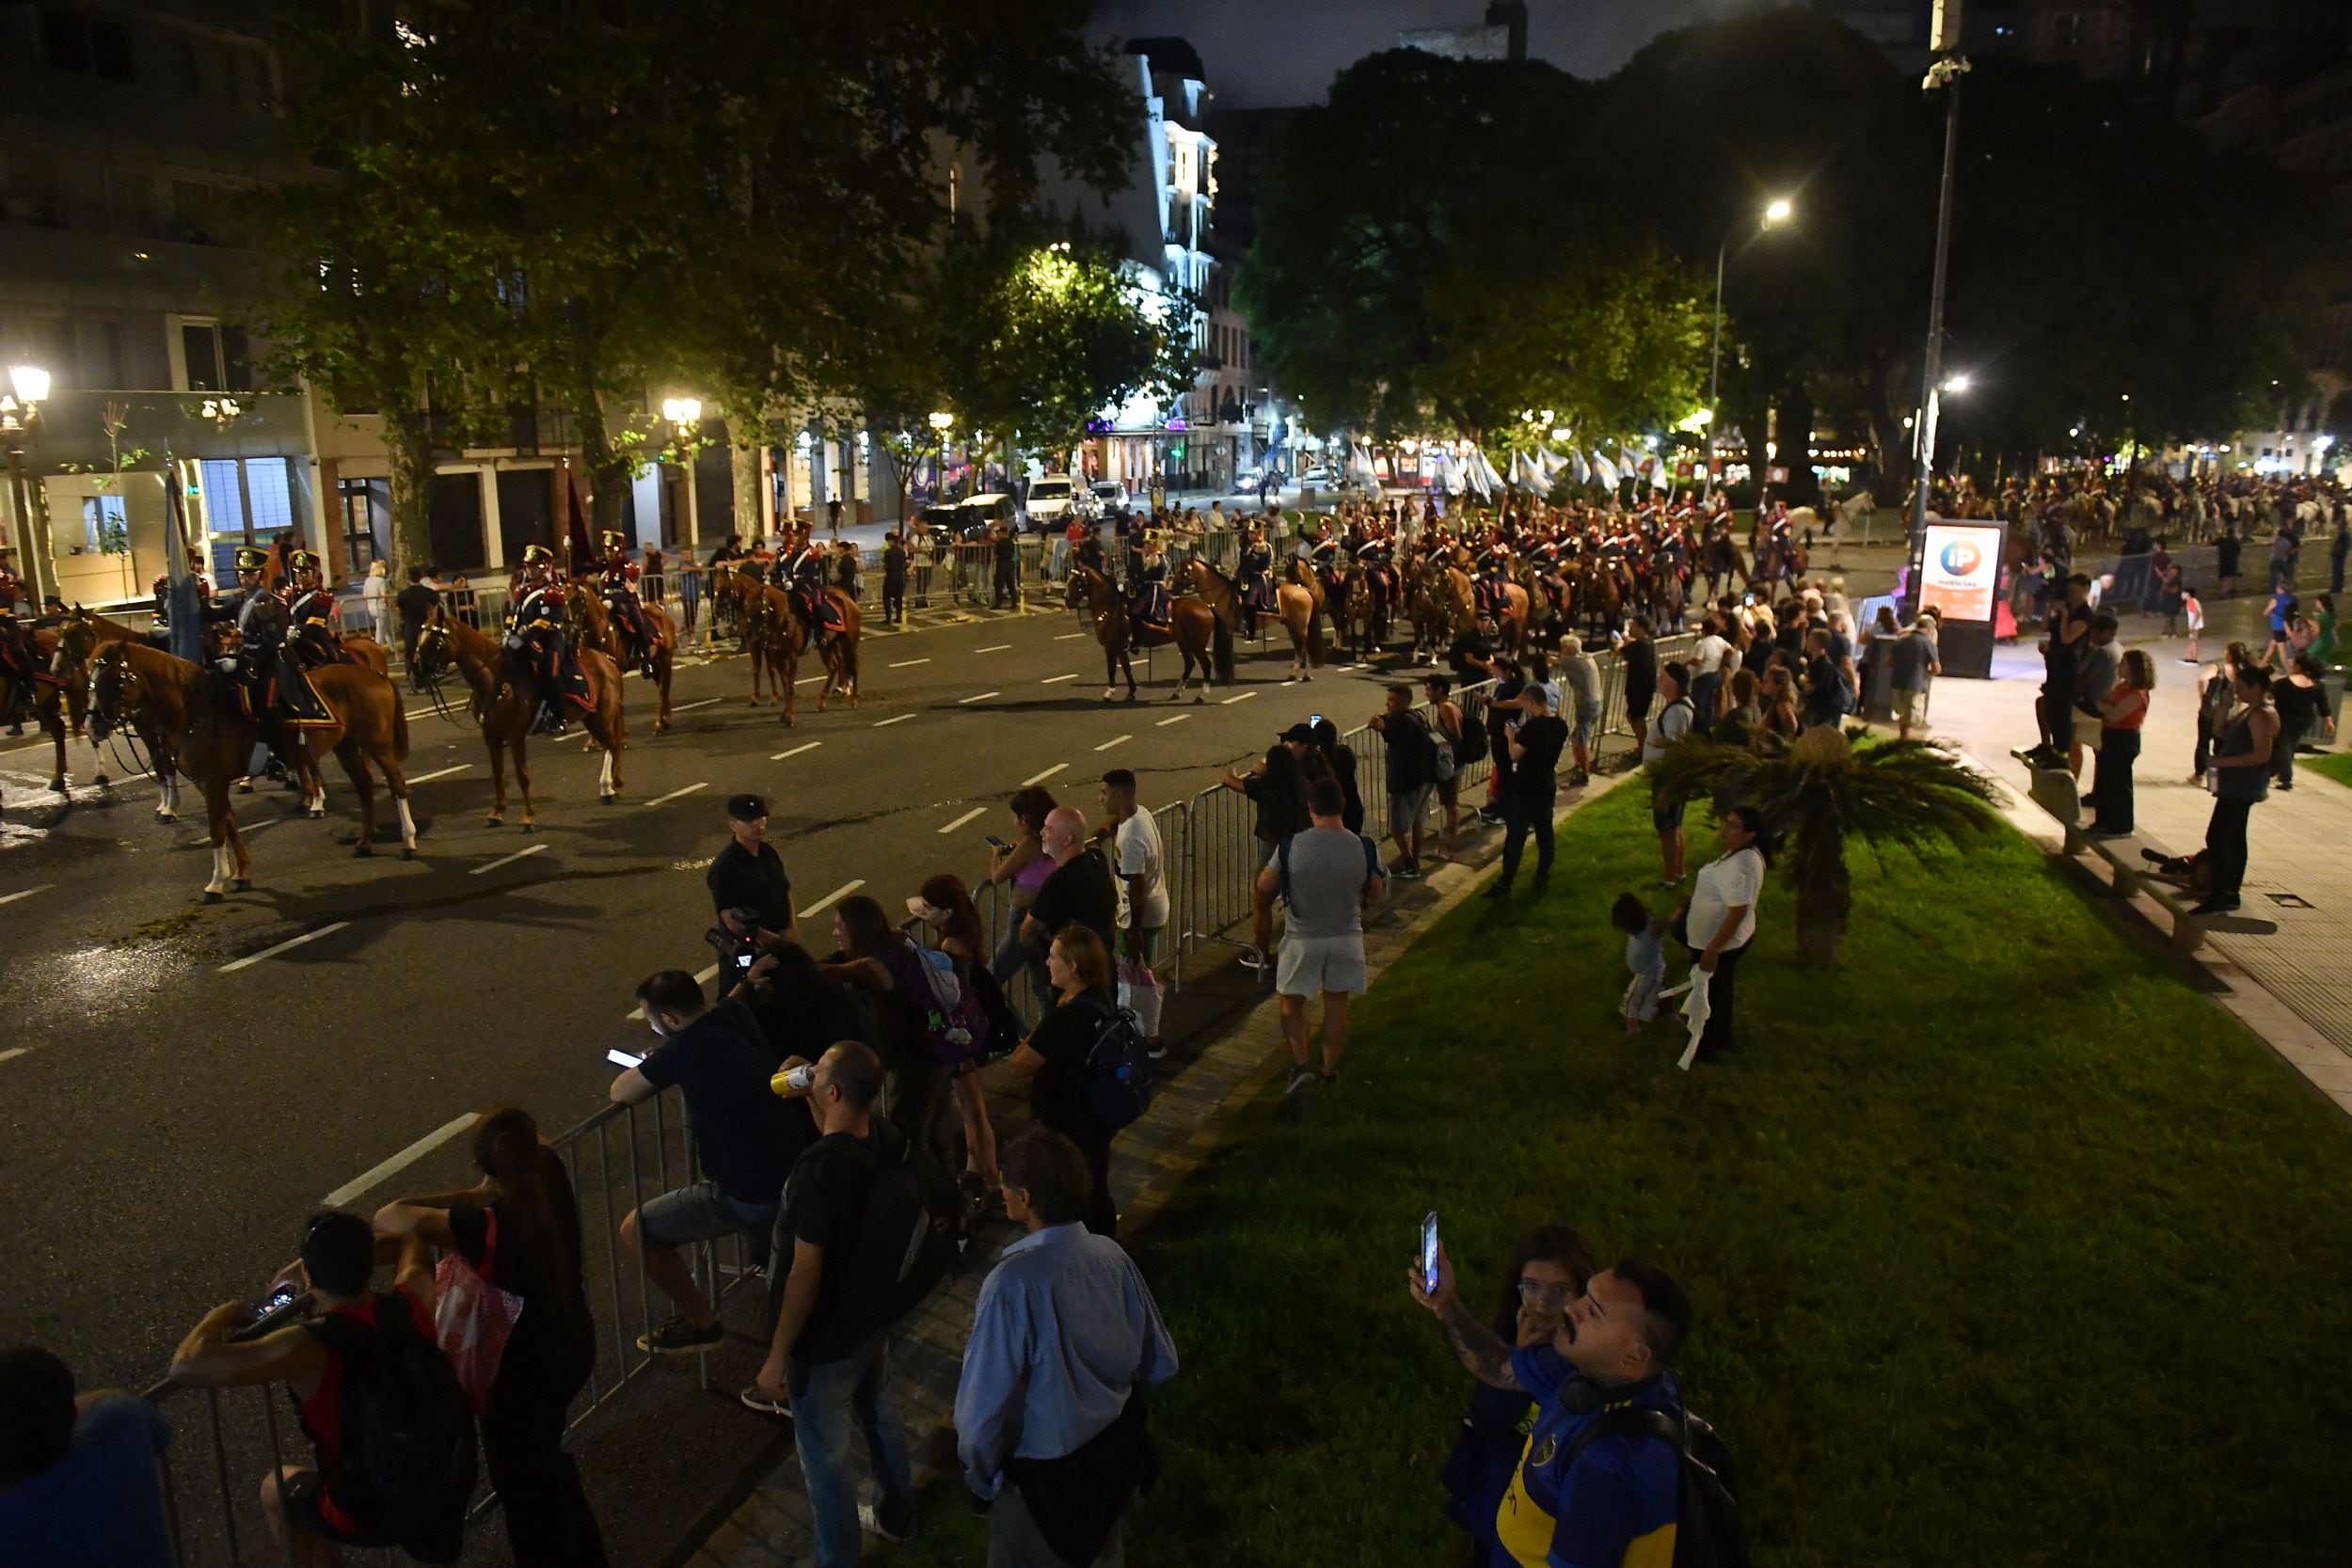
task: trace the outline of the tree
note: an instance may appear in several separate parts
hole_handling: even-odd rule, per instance
[[[1925,740],[1873,741],[1858,747],[1833,724],[1810,727],[1788,745],[1758,751],[1688,738],[1651,768],[1654,785],[1670,800],[1727,796],[1753,804],[1789,840],[1786,873],[1796,888],[1796,933],[1799,955],[1814,964],[1834,965],[1840,957],[1852,904],[1847,848],[1851,840],[1879,847],[1893,843],[1919,852],[1939,845],[1959,844],[1994,829],[2000,822],[1993,783],[1939,746]]]

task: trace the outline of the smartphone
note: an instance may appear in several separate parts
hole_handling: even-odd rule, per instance
[[[984,835],[985,841],[994,848],[1002,852],[1010,852],[1012,846],[993,833],[988,833]]]
[[[734,960],[739,971],[747,971],[755,961],[756,954],[752,952],[744,952],[737,955]]]
[[[608,1061],[617,1066],[627,1069],[635,1068],[642,1065],[644,1057],[617,1049],[612,1049],[607,1052]]]
[[[302,1295],[303,1290],[299,1283],[291,1280],[281,1284],[257,1307],[257,1317],[265,1317],[290,1306]]]
[[[1319,713],[1311,714],[1310,721],[1310,724],[1319,726],[1324,721],[1324,716]]]
[[[1427,1213],[1422,1223],[1421,1234],[1421,1261],[1424,1292],[1434,1294],[1438,1283],[1438,1222],[1437,1213],[1433,1211]]]

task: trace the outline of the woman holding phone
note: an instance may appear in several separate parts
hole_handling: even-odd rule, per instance
[[[1058,804],[1051,793],[1041,786],[1028,784],[1015,793],[1008,803],[1013,821],[1013,836],[1009,841],[991,834],[990,884],[1009,884],[1009,913],[1003,927],[1006,933],[991,959],[990,970],[1000,988],[1009,990],[1015,977],[1027,969],[1033,994],[1042,1000],[1047,992],[1041,955],[1025,948],[1020,939],[1023,918],[1056,866],[1041,842],[1044,820]]]
[[[993,1030],[1004,1026],[1010,1017],[985,963],[985,933],[978,914],[961,879],[949,873],[927,879],[917,895],[908,900],[908,908],[935,936],[937,952],[950,958],[962,983],[973,986]],[[951,1070],[951,1089],[964,1134],[967,1159],[962,1182],[967,1200],[979,1203],[1000,1189],[996,1142],[978,1075],[979,1062],[976,1060],[958,1063]]]

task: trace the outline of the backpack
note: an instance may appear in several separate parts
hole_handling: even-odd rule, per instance
[[[950,963],[944,968],[910,943],[901,941],[886,949],[881,959],[892,975],[896,1007],[907,1031],[919,1039],[933,1060],[951,1067],[978,1059],[986,1051],[991,1030],[989,1017],[973,986],[966,983]]]
[[[1416,713],[1398,715],[1404,721],[1400,727],[1390,729],[1387,734],[1389,744],[1403,763],[1407,781],[1406,789],[1418,789],[1437,780],[1436,747],[1432,730]]]
[[[1474,720],[1466,712],[1459,739],[1454,742],[1454,752],[1456,773],[1486,758],[1489,755],[1489,736],[1484,717]]]
[[[1429,752],[1428,757],[1430,777],[1437,783],[1453,782],[1458,770],[1457,743],[1446,736],[1437,723],[1434,711],[1426,726],[1429,738]],[[1465,719],[1464,729],[1470,727]]]
[[[828,1156],[852,1161],[872,1178],[846,1266],[841,1310],[849,1320],[879,1331],[904,1317],[946,1276],[963,1249],[962,1203],[954,1178],[908,1141],[877,1125],[877,1141],[849,1141],[828,1146]]]
[[[1612,1433],[1630,1438],[1653,1438],[1672,1444],[1679,1452],[1674,1568],[1749,1568],[1751,1556],[1736,1499],[1736,1482],[1729,1450],[1708,1424],[1686,1411],[1679,1415],[1653,1407],[1629,1407],[1607,1411],[1587,1423],[1570,1445],[1562,1465],[1563,1474],[1592,1441]]]
[[[416,1324],[406,1294],[396,1291],[374,1295],[376,1323],[373,1328],[344,1314],[329,1314],[310,1324],[308,1330],[342,1360],[341,1465],[332,1479],[332,1497],[369,1532],[389,1538],[412,1558],[426,1563],[454,1563],[462,1553],[466,1515],[477,1480],[475,1424],[453,1366],[434,1338]]]
[[[1115,1133],[1138,1119],[1150,1104],[1153,1092],[1153,1072],[1146,1040],[1133,1012],[1106,1002],[1100,1005],[1103,1018],[1084,1063],[1089,1102],[1107,1133]]]

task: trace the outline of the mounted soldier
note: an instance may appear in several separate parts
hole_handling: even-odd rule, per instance
[[[291,581],[288,645],[305,672],[333,663],[357,662],[342,643],[333,626],[338,605],[333,592],[326,587],[317,555],[306,550],[296,550],[287,558]]]
[[[0,715],[0,721],[8,725],[10,735],[21,735],[24,719],[30,706],[34,687],[34,676],[44,664],[16,610],[25,594],[13,565],[13,547],[0,545],[0,670],[10,677],[9,689],[17,694],[9,705],[10,711]]]
[[[1512,554],[1509,546],[1499,536],[1493,538],[1479,554],[1473,591],[1476,611],[1481,620],[1491,620],[1499,626],[1503,620],[1508,601],[1506,589]]]
[[[780,553],[771,571],[771,583],[787,590],[812,639],[821,642],[837,635],[841,629],[838,613],[825,591],[828,556],[812,543],[807,529],[787,533],[785,549]]]
[[[538,686],[541,700],[532,733],[564,734],[567,705],[584,713],[596,711],[596,705],[580,666],[566,614],[564,584],[552,550],[536,543],[525,546],[517,585],[519,591],[509,614],[504,646],[530,669]]]
[[[596,581],[600,596],[621,636],[624,653],[634,655],[646,680],[656,679],[656,644],[645,619],[637,588],[642,568],[628,556],[626,536],[617,531],[607,531],[601,536],[602,551]]]
[[[1239,555],[1237,580],[1239,605],[1244,620],[1245,636],[1256,637],[1258,615],[1277,612],[1277,600],[1273,577],[1274,550],[1266,539],[1263,524],[1251,523]]]
[[[1153,628],[1164,633],[1171,631],[1172,618],[1168,584],[1168,569],[1158,532],[1149,532],[1145,538],[1134,579],[1129,588],[1129,615],[1138,627]]]
[[[215,659],[215,669],[237,681],[248,713],[262,726],[264,738],[282,760],[285,750],[274,731],[280,721],[302,727],[332,723],[332,719],[294,661],[283,657],[292,631],[292,618],[284,589],[269,582],[270,556],[266,549],[244,545],[234,551],[234,563],[240,592],[207,611],[207,624],[234,624],[237,646]]]

